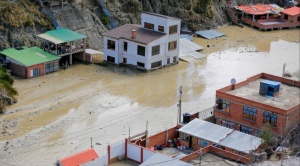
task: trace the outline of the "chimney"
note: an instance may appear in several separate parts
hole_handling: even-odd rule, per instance
[[[133,39],[136,38],[136,30],[132,30],[132,37]]]

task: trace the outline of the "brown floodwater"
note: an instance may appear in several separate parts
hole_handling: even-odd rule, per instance
[[[234,26],[223,26],[218,29],[227,36],[211,40],[200,38],[192,39],[205,48],[201,52],[208,56],[193,63],[181,62],[177,65],[146,73],[124,67],[111,66],[105,67],[92,64],[86,64],[76,63],[69,69],[29,79],[17,78],[14,85],[19,92],[18,103],[7,108],[7,114],[0,116],[0,133],[4,132],[4,125],[7,133],[0,136],[2,143],[9,141],[16,147],[9,150],[13,155],[4,152],[0,152],[0,161],[22,165],[29,165],[33,161],[43,161],[50,164],[59,158],[89,147],[90,136],[104,147],[109,143],[122,140],[128,135],[128,126],[132,126],[132,133],[144,130],[145,121],[149,121],[151,134],[176,124],[179,85],[183,86],[182,106],[184,112],[193,113],[210,107],[214,104],[215,93],[217,89],[229,84],[232,77],[239,82],[255,74],[265,72],[281,76],[283,63],[287,63],[286,70],[292,72],[299,70],[299,29],[263,32],[252,29],[248,27],[242,28]],[[1,154],[12,158],[2,160]]]

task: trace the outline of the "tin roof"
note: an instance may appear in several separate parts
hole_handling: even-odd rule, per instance
[[[59,161],[61,162],[63,166],[78,166],[82,164],[86,163],[95,159],[99,157],[93,148],[91,148],[86,150],[70,156],[62,159]]]
[[[78,40],[85,38],[87,37],[83,35],[74,31],[70,30],[66,28],[60,28],[60,29],[48,31],[46,33],[37,35],[39,37],[51,42],[55,44],[65,43],[66,42]]]
[[[300,15],[300,8],[295,6],[296,7],[290,7],[292,8],[285,9],[282,11],[281,12],[285,14],[293,16],[298,15]]]
[[[140,25],[134,24],[126,24],[124,25],[119,27],[111,30],[107,32],[103,33],[103,36],[109,37],[117,39],[124,39],[136,42],[138,43],[147,44],[166,35],[165,33],[160,32],[144,28],[143,29]],[[136,30],[136,38],[132,38],[132,30]]]
[[[225,34],[220,32],[216,30],[205,30],[201,31],[197,31],[195,32],[196,34],[201,36],[207,39],[211,39],[220,37],[225,35]]]
[[[194,120],[185,125],[178,130],[180,132],[182,132],[192,136],[206,140],[214,143],[218,143],[223,139],[234,130],[218,125],[205,121],[198,119],[194,119]]]
[[[233,131],[233,132],[226,137],[226,138],[221,141],[220,142],[219,144],[223,146],[228,147],[237,151],[243,152],[245,153],[249,153],[253,150],[257,149],[260,144],[262,143],[262,139],[254,136],[237,131]]]
[[[151,157],[145,161],[141,164],[138,166],[147,166],[151,165],[168,166],[192,166],[192,164],[190,164],[180,160],[181,159],[176,158],[172,158],[163,154],[157,153],[155,154]]]
[[[271,13],[280,14],[278,13],[284,9],[275,4],[258,4],[256,5],[241,6],[235,7],[238,9],[248,14],[257,15],[263,15],[269,13]]]
[[[30,66],[47,62],[52,61],[58,59],[60,59],[61,58],[50,53],[46,52],[41,49],[37,47],[32,47],[30,48],[26,47],[22,47],[22,49],[18,50],[14,48],[9,48],[4,50],[0,52],[0,54],[6,55],[6,56],[11,58],[27,67]]]

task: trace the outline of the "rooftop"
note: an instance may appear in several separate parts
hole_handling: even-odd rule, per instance
[[[285,9],[282,11],[281,12],[286,14],[289,15],[293,16],[298,15],[300,15],[300,8],[295,6],[296,7],[290,7],[292,8]]]
[[[278,13],[284,9],[275,4],[258,4],[256,5],[240,6],[237,7],[237,9],[238,9],[245,12],[246,13],[254,15],[261,15],[269,13]]]
[[[61,29],[52,30],[45,32],[47,33],[36,35],[39,37],[46,40],[51,42],[55,44],[66,43],[64,42],[74,41],[86,38],[87,37],[83,35],[74,31],[70,30],[66,28],[59,28]]]
[[[230,90],[225,92],[225,93],[240,97],[260,103],[275,107],[286,110],[288,110],[300,104],[300,88],[281,83],[279,93],[276,97],[263,96],[259,94],[260,84],[261,81],[265,81],[267,79],[263,79],[261,78],[251,82],[248,84],[235,89],[236,90]]]
[[[171,166],[169,165],[176,166],[192,166],[192,164],[189,164],[180,160],[176,158],[172,158],[168,156],[158,153],[157,153],[151,157],[141,164],[139,165],[142,166],[156,165],[165,166]]]
[[[151,15],[164,18],[170,19],[181,20],[181,19],[173,17],[168,16],[155,13],[143,12],[145,14]]]
[[[117,39],[124,39],[140,43],[145,44],[147,44],[166,35],[165,33],[154,31],[149,29],[143,28],[139,25],[135,24],[126,24],[124,25],[119,27],[111,30],[107,32],[103,33],[103,36],[109,37]],[[136,30],[136,38],[132,38],[132,30]]]
[[[83,151],[68,157],[61,159],[60,162],[61,162],[63,166],[76,166],[86,163],[95,159],[99,157],[93,148],[90,148],[90,149]]]
[[[4,50],[0,52],[0,54],[6,55],[6,56],[11,58],[22,64],[26,66],[30,66],[47,62],[52,61],[58,59],[60,59],[60,57],[54,55],[44,51],[41,49],[37,47],[33,47],[29,48],[27,47],[23,47],[23,49],[18,50],[14,48],[9,48]]]

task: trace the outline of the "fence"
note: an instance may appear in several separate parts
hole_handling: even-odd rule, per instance
[[[210,107],[212,108],[209,108],[199,112],[198,115],[199,115],[198,118],[204,120],[213,116],[214,108],[215,107]]]

